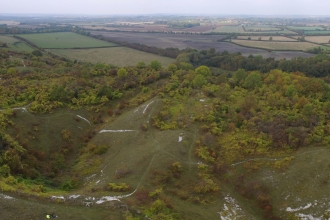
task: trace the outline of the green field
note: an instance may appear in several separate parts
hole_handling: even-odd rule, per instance
[[[27,43],[21,42],[21,41],[10,36],[4,35],[0,35],[0,42],[2,43],[6,43],[8,47],[7,49],[13,51],[17,51],[22,52],[20,51],[32,52],[33,50],[34,49],[26,44]]]
[[[35,34],[30,34],[18,35],[30,41],[40,47],[43,48],[47,49],[52,48],[52,49],[56,48],[60,49],[67,48],[84,48],[105,47],[109,47],[116,46],[115,44],[100,40],[85,36],[70,32],[59,32],[55,33]]]
[[[309,31],[304,31],[304,34],[307,35],[313,34],[314,35],[326,35],[324,34],[329,35],[330,34],[330,30],[322,31],[311,30]]]
[[[264,41],[260,41],[242,40],[233,40],[231,41],[242,46],[252,47],[265,49],[276,50],[290,50],[295,51],[293,50],[298,50],[302,51],[314,48],[320,46],[315,44],[307,42],[280,42]]]
[[[148,64],[153,60],[157,60],[165,67],[174,62],[175,62],[175,59],[170,58],[152,54],[124,47],[113,47],[111,48],[104,48],[82,49],[55,49],[49,50],[53,53],[66,57],[70,59],[75,59],[79,60],[93,63],[97,63],[101,62],[123,67],[124,66],[135,66],[138,62],[142,61]]]

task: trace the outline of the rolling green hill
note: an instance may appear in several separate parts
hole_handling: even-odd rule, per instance
[[[297,71],[291,73],[276,69],[263,73],[240,69],[233,71],[219,70],[182,61],[183,56],[179,56],[176,63],[160,69],[159,63],[118,68],[102,63],[95,64],[69,61],[45,54],[39,58],[31,54],[1,50],[0,55],[0,164],[1,212],[9,220],[23,213],[31,219],[39,219],[51,211],[63,218],[85,219],[144,219],[146,215],[153,219],[261,219],[292,219],[310,214],[316,218],[325,218],[328,214],[326,205],[330,200],[326,197],[329,186],[329,118],[330,106],[329,85],[322,79],[308,77]],[[326,66],[328,57],[315,57]],[[18,209],[14,214],[8,211]]]

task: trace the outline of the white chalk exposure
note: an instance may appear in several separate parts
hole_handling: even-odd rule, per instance
[[[79,195],[71,195],[67,198],[71,199],[75,199],[81,196]]]
[[[153,103],[155,101],[153,101],[148,104],[147,105],[143,111],[143,113],[144,115],[149,105]]]
[[[1,194],[0,193],[0,197],[3,197],[5,199],[15,199],[12,197],[7,195]]]
[[[128,132],[137,131],[135,130],[102,130],[98,133],[103,133],[110,132],[114,133],[119,132]]]
[[[60,199],[65,200],[64,196],[53,196],[50,198],[54,200],[55,199]]]
[[[302,207],[302,206],[295,209],[293,209],[289,207],[285,210],[289,212],[294,212],[307,209],[311,207],[313,205],[310,203],[309,202],[306,206]]]
[[[135,193],[138,187],[131,193],[126,195],[118,196],[105,196],[100,198],[100,200],[96,201],[96,204],[101,204],[108,201],[120,201],[119,199],[131,196],[132,195]]]
[[[89,123],[90,127],[91,125],[90,121],[83,117],[79,115],[77,115],[77,117],[82,119]]]
[[[311,215],[310,214],[308,215],[303,214],[299,213],[300,214],[296,214],[296,216],[303,220],[321,220],[321,218],[314,217]]]
[[[86,180],[88,180],[93,177],[97,175],[95,174],[92,175],[88,177],[86,177]]]
[[[179,138],[178,142],[181,142],[183,139],[182,135],[181,137],[180,135]]]
[[[242,211],[241,207],[237,204],[234,198],[227,196],[225,199],[226,203],[224,204],[223,211],[217,213],[220,214],[220,219],[223,220],[230,220],[235,219],[240,216],[242,216]]]

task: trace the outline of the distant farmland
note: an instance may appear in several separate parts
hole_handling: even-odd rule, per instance
[[[256,31],[263,31],[261,32],[270,31],[282,31],[280,30],[282,29],[278,28],[272,26],[266,25],[255,25],[251,26],[245,26],[246,31],[249,31],[250,30],[254,32],[254,31],[258,32]]]
[[[265,41],[261,41],[241,40],[233,40],[231,41],[235,43],[244,46],[260,48],[274,50],[290,50],[295,51],[293,50],[303,51],[314,48],[320,46],[315,44],[306,42],[279,42]]]
[[[34,34],[29,34],[19,35],[19,36],[24,38],[42,48],[47,49],[54,49],[75,48],[82,48],[105,47],[109,47],[116,46],[115,44],[96,39],[89,37],[70,32],[58,32],[54,33]]]
[[[103,62],[101,63],[106,63],[121,67],[126,66],[135,66],[138,62],[142,61],[148,64],[153,60],[157,60],[162,63],[162,67],[166,67],[173,62],[175,62],[175,59],[160,56],[140,51],[124,47],[113,47],[109,48],[104,48],[82,49],[50,49],[51,52],[67,58],[72,59],[94,63]]]
[[[287,26],[287,28],[289,28],[293,30],[300,30],[311,31],[320,30],[324,30],[324,28],[319,26]]]
[[[318,43],[322,44],[326,44],[330,42],[330,36],[306,36],[305,39],[307,41]],[[299,38],[297,37],[299,36],[295,37],[295,38]]]
[[[269,41],[269,38],[272,37],[272,40],[275,41],[290,41],[294,42],[298,40],[294,40],[294,39],[282,36],[242,36],[237,36],[237,39],[248,40],[249,37],[252,39],[250,40],[258,40],[259,38],[260,37],[262,41]]]
[[[283,58],[290,59],[294,57],[308,57],[312,56],[311,54],[294,51],[284,51],[286,52],[278,51],[274,51],[270,53],[263,49],[250,48],[241,46],[227,42],[217,42],[225,36],[223,35],[206,35],[176,34],[154,33],[143,33],[121,32],[92,31],[91,34],[94,35],[101,35],[110,40],[124,41],[126,42],[143,44],[149,46],[153,46],[161,48],[167,48],[172,47],[182,49],[189,47],[199,50],[208,50],[211,48],[215,48],[217,52],[221,53],[225,51],[232,53],[240,52],[242,55],[247,56],[251,54],[256,55],[261,55],[264,57],[274,57],[275,59],[279,59]]]
[[[223,26],[217,27],[214,29],[207,32],[213,32],[217,33],[215,32],[224,33],[245,33],[245,32],[242,26],[240,25],[237,25],[233,26]]]
[[[228,33],[247,34],[259,34],[257,33],[272,34],[278,33],[287,34],[295,34],[297,33],[284,29],[285,30],[281,30],[272,26],[265,25],[255,26],[244,26],[244,29],[242,25],[238,25],[232,26],[234,25],[228,26],[221,26],[206,32],[222,33]],[[245,32],[244,30],[245,27]]]

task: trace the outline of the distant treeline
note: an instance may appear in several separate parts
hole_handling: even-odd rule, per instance
[[[15,27],[9,28],[5,26],[0,26],[0,34],[24,34],[41,33],[60,32],[71,32],[73,28],[72,26],[66,26],[62,27],[56,26],[48,26],[37,28],[25,28]]]
[[[181,29],[187,28],[191,28],[196,26],[200,26],[200,23],[196,22],[171,22],[170,24],[169,22],[169,27]]]
[[[326,54],[319,54],[314,57],[308,58],[304,58],[300,57],[289,60],[284,59],[278,60],[273,59],[275,58],[264,58],[260,55],[256,56],[251,55],[247,57],[244,56],[240,53],[235,53],[231,54],[226,51],[222,53],[216,53],[214,48],[208,50],[197,51],[195,50],[188,53],[183,53],[177,57],[177,62],[185,62],[193,64],[195,66],[206,65],[212,67],[216,67],[227,70],[235,71],[239,69],[244,69],[248,71],[252,71],[257,70],[263,73],[268,72],[273,69],[279,69],[286,72],[302,72],[309,76],[320,77],[324,77],[329,76],[330,70],[330,56]]]

